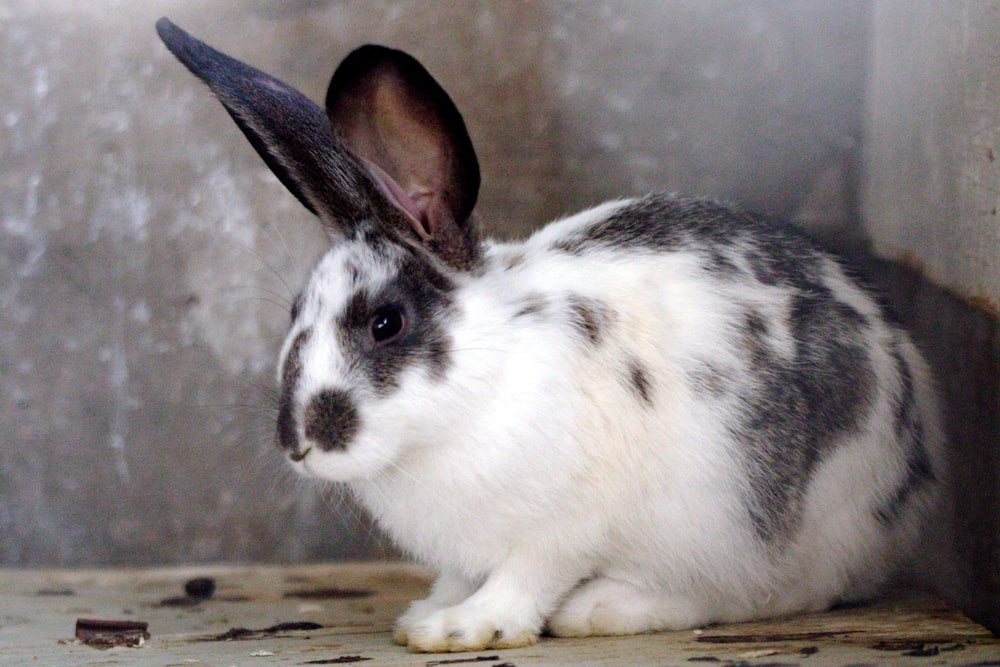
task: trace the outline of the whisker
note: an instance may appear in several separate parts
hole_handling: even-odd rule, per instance
[[[282,284],[288,293],[288,298],[289,304],[293,300],[297,290],[292,289],[281,273],[255,249],[229,238],[231,245],[257,260],[262,267],[263,267]],[[287,243],[285,245],[287,251]]]
[[[283,309],[290,312],[293,301],[279,292],[264,286],[234,284],[218,288],[218,293],[223,294],[234,294],[242,292],[259,292],[267,296],[258,296],[244,297],[243,300],[248,301],[259,301],[279,306]]]

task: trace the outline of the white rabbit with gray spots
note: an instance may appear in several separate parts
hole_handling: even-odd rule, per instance
[[[271,169],[329,232],[331,247],[296,300],[280,361],[277,444],[302,475],[344,484],[399,546],[440,573],[427,600],[415,602],[397,623],[395,638],[415,651],[463,651],[528,645],[544,631],[559,636],[625,634],[779,616],[875,596],[910,558],[943,478],[941,429],[927,366],[909,338],[834,260],[789,228],[710,201],[660,195],[611,202],[549,225],[519,244],[480,240],[472,212],[480,183],[478,162],[459,111],[423,67],[400,51],[369,45],[352,52],[334,73],[323,109],[284,83],[207,47],[164,19],[157,28],[172,53],[210,86]]]

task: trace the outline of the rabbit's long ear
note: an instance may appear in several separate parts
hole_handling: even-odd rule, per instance
[[[333,75],[326,98],[327,111],[335,130],[351,152],[365,161],[394,204],[406,213],[404,217],[427,247],[452,266],[466,268],[475,263],[480,248],[471,214],[479,192],[480,172],[476,155],[461,115],[448,95],[419,62],[403,52],[375,45],[366,45],[348,55]]]
[[[165,17],[156,23],[157,31],[169,50],[194,74],[205,82],[216,95],[259,154],[284,185],[335,234],[343,234],[357,222],[378,215],[384,203],[370,174],[338,141],[325,111],[293,88],[266,74],[215,50],[183,31]]]

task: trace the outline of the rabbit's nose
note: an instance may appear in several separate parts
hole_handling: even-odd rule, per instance
[[[324,451],[344,450],[358,430],[360,423],[358,412],[349,393],[339,389],[328,389],[320,392],[311,399],[304,413],[305,438]]]

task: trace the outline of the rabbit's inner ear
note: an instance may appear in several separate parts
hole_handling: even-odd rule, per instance
[[[451,264],[473,264],[478,250],[470,217],[478,195],[480,175],[478,162],[461,115],[446,93],[416,60],[402,52],[376,46],[365,46],[353,52],[345,59],[332,78],[326,101],[329,117],[339,137],[351,151],[365,162],[377,166],[372,171],[388,199],[394,203],[424,242]]]
[[[373,162],[359,156],[360,160],[369,171],[380,191],[399,212],[401,212],[422,241],[427,242],[431,239],[432,230],[426,220],[426,208],[418,204],[427,195],[417,192],[413,194],[406,191],[384,170]]]

